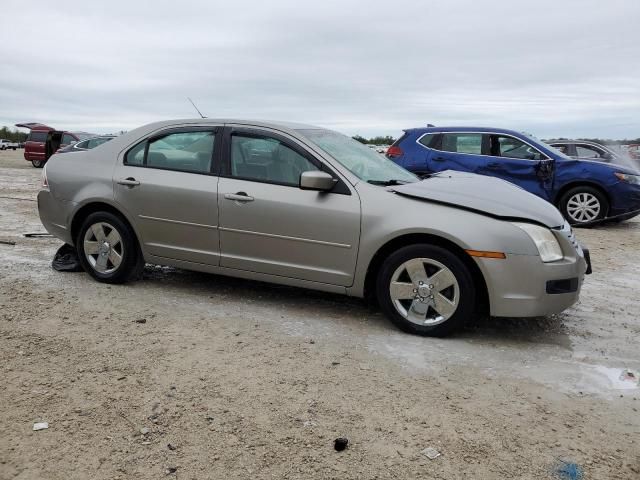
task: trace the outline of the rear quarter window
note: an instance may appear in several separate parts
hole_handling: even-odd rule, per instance
[[[48,132],[38,131],[31,131],[27,139],[27,141],[40,142],[45,142],[47,138]]]

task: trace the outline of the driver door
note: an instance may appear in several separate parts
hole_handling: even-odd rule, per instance
[[[299,179],[302,172],[312,170],[324,170],[340,178],[293,139],[268,129],[258,128],[227,128],[225,134],[225,146],[218,190],[220,245],[221,255],[220,266],[235,269],[348,287],[353,283],[360,233],[360,201],[356,191],[340,180],[331,192],[308,191],[299,189]]]
[[[490,154],[487,165],[488,174],[508,181],[548,201],[552,201],[552,190],[555,171],[555,161],[531,145],[515,137],[508,135],[490,135]]]

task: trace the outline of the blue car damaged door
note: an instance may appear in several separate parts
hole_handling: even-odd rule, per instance
[[[513,136],[505,134],[490,134],[489,139],[489,154],[485,168],[476,172],[501,178],[515,184],[528,191],[546,200],[551,201],[553,197],[553,183],[555,171],[555,161],[531,144]]]

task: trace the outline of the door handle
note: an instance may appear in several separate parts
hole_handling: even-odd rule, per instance
[[[433,158],[434,161],[438,161],[439,162],[447,160],[443,157],[438,156]]]
[[[245,192],[238,192],[234,194],[229,193],[224,195],[224,198],[230,200],[241,202],[250,202],[254,200],[254,197],[250,196]]]
[[[124,179],[120,179],[116,181],[117,184],[132,187],[140,185],[140,182],[136,180],[132,177],[129,177]]]

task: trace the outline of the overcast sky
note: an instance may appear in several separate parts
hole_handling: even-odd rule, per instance
[[[186,97],[191,96],[205,116],[289,120],[322,125],[352,135],[400,134],[401,129],[428,124],[501,126],[529,131],[540,137],[575,137],[634,138],[640,136],[640,0],[433,1],[419,0],[225,1],[100,1],[2,1],[0,33],[0,126],[26,121],[42,122],[58,128],[102,133],[125,130],[156,120],[196,116]]]

